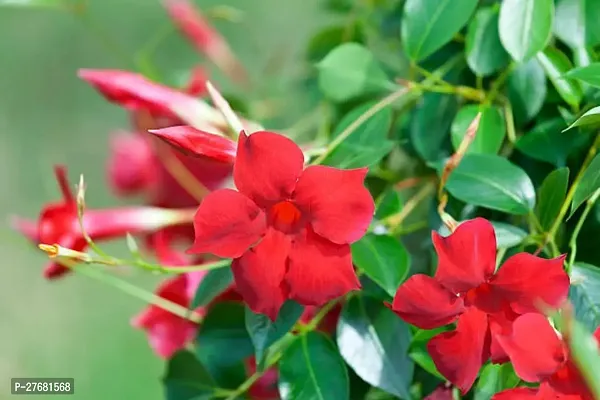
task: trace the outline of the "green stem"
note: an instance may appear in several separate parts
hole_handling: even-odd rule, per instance
[[[164,265],[148,263],[141,260],[138,261],[134,260],[117,260],[122,262],[120,265],[136,265],[142,268],[159,272],[180,274],[185,273],[201,271],[207,271],[227,267],[231,264],[231,260],[227,259],[223,259],[215,262],[188,266],[164,266]]]
[[[492,103],[498,94],[500,89],[510,74],[514,69],[517,65],[515,63],[511,63],[508,67],[503,70],[497,78],[492,84],[484,103],[486,106]]]
[[[591,197],[587,200],[585,208],[578,221],[575,227],[570,240],[569,245],[571,250],[569,255],[569,259],[566,266],[567,272],[569,271],[575,261],[576,257],[577,247],[577,239],[584,222],[594,205],[600,195],[600,189],[595,191]]]
[[[387,107],[411,91],[412,88],[408,87],[402,87],[402,88],[392,93],[381,100],[370,108],[358,118],[354,121],[331,142],[327,148],[327,150],[314,160],[312,164],[316,165],[321,163],[341,144],[355,131],[369,119],[383,109]]]
[[[597,134],[596,138],[589,150],[580,169],[569,190],[558,214],[553,223],[548,233],[546,243],[553,241],[556,235],[573,199],[575,192],[583,177],[585,171],[595,156],[597,151],[598,146],[600,146],[600,134]]]
[[[79,266],[68,260],[61,260],[61,264],[81,274],[109,285],[131,296],[138,298],[146,303],[154,305],[185,319],[198,323],[202,320],[201,316],[195,312],[155,294],[147,291],[115,276],[103,273],[99,270],[85,266]]]

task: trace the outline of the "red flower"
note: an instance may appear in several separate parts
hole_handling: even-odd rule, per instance
[[[248,391],[251,399],[256,400],[276,400],[280,399],[279,392],[277,385],[278,379],[278,371],[275,366],[265,370],[265,373],[252,385]],[[252,375],[257,371],[256,366],[256,361],[254,356],[250,356],[245,362],[248,377]]]
[[[232,268],[237,288],[253,311],[266,314],[274,321],[282,303],[289,298],[305,305],[319,305],[361,287],[353,269],[349,244],[363,237],[373,216],[374,203],[363,183],[367,169],[344,170],[323,166],[310,166],[303,171],[304,158],[301,150],[293,141],[275,133],[261,131],[248,136],[243,131],[239,138],[233,176],[238,191],[224,188],[211,193],[202,201],[194,220],[196,239],[190,253],[212,253],[219,256],[235,258]]]
[[[118,104],[131,111],[147,111],[153,116],[171,118],[173,124],[182,123],[176,121],[184,121],[189,124],[211,132],[220,132],[221,128],[225,128],[227,124],[220,113],[205,103],[183,92],[151,81],[139,74],[121,70],[109,70],[81,69],[78,73],[79,77],[87,81],[110,101]]]
[[[146,309],[132,319],[131,324],[135,327],[147,331],[150,346],[161,358],[169,358],[178,350],[182,348],[195,337],[198,325],[155,305],[149,305]],[[190,304],[200,281],[207,272],[199,271],[194,273],[182,274],[164,281],[157,289],[156,294],[163,298],[187,308]],[[204,316],[203,309],[199,308],[195,311]]]
[[[526,396],[547,399],[564,398],[584,400],[592,400],[593,396],[589,392],[584,381],[576,367],[570,359],[567,344],[560,338],[544,316],[539,314],[530,313],[521,316],[515,320],[511,335],[503,336],[498,336],[497,340],[509,356],[517,375],[526,382],[541,382],[539,389],[515,389],[502,392],[496,395],[493,399],[514,399]],[[600,327],[595,333],[596,340],[600,342]]]
[[[511,322],[520,314],[537,311],[538,301],[553,307],[560,305],[567,297],[569,286],[569,278],[562,268],[564,256],[549,260],[539,258],[527,253],[521,253],[511,256],[495,274],[496,242],[493,226],[485,219],[477,218],[461,224],[454,233],[445,238],[433,231],[432,238],[439,259],[437,271],[433,278],[420,274],[414,275],[399,287],[391,307],[402,319],[422,329],[432,329],[457,321],[456,330],[437,335],[428,342],[428,350],[440,373],[465,393],[470,389],[483,363],[491,356],[493,362],[498,363],[507,361],[506,355],[495,339],[497,334],[510,333]]]
[[[219,33],[213,28],[196,7],[190,2],[186,0],[165,0],[164,4],[173,21],[183,34],[188,38],[198,51],[204,54],[234,81],[245,83],[247,79],[246,73],[243,67],[236,58],[227,43]]]
[[[14,219],[14,227],[34,242],[46,244],[57,244],[63,247],[79,251],[85,251],[87,243],[81,231],[78,217],[76,201],[71,191],[64,167],[55,167],[56,177],[63,196],[63,201],[48,204],[42,210],[37,223],[18,218]],[[149,233],[173,225],[185,223],[190,219],[189,210],[169,210],[150,207],[131,207],[116,209],[94,209],[86,210],[83,217],[83,225],[89,236],[95,241],[106,240],[124,236],[128,233],[134,234]],[[69,269],[52,261],[44,270],[45,277],[49,279],[57,278],[67,273]]]

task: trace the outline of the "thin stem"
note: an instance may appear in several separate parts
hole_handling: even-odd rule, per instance
[[[396,230],[402,223],[425,197],[434,192],[436,186],[432,184],[427,184],[420,189],[414,196],[409,199],[401,210],[397,213],[387,217],[381,222],[385,225],[389,227],[392,232]]]
[[[402,87],[402,88],[393,92],[381,100],[370,108],[358,118],[354,121],[331,142],[324,153],[317,157],[312,164],[320,164],[342,143],[357,129],[374,115],[383,109],[387,107],[411,91],[412,87]]]
[[[569,255],[569,259],[566,266],[568,272],[572,266],[575,261],[576,257],[577,247],[577,239],[585,220],[596,202],[600,196],[600,189],[595,191],[591,197],[587,200],[585,208],[578,221],[575,227],[570,240],[569,245],[571,250]]]
[[[580,169],[569,190],[559,212],[552,225],[548,233],[545,241],[541,248],[543,248],[549,243],[553,242],[563,220],[568,211],[570,205],[572,201],[576,190],[583,177],[584,173],[596,154],[598,146],[600,146],[600,134],[597,134],[596,138],[589,150]]]
[[[140,288],[132,284],[113,275],[106,274],[96,269],[83,266],[79,266],[68,260],[61,260],[60,263],[76,272],[109,285],[133,297],[140,299],[146,303],[154,305],[174,314],[180,317],[191,321],[197,323],[201,322],[202,318],[199,314],[180,305],[157,295]]]
[[[492,103],[498,94],[500,89],[510,74],[517,65],[513,62],[508,67],[503,70],[497,78],[492,84],[489,92],[485,99],[485,104],[488,105]]]

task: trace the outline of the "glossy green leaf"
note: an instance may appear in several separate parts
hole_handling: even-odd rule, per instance
[[[409,271],[410,265],[410,257],[408,253],[401,242],[391,236],[368,234],[351,246],[353,263],[370,278],[379,285],[389,294],[393,297],[399,285],[406,277]]]
[[[390,152],[395,143],[387,139],[387,136],[392,124],[392,112],[388,107],[378,112],[369,118],[361,125],[328,156],[325,159],[322,164],[342,168],[355,168],[371,166],[377,163]],[[363,115],[374,103],[367,103],[357,107],[344,116],[333,133],[334,138],[342,132],[357,119]]]
[[[457,111],[458,105],[456,98],[445,94],[431,93],[426,93],[423,97],[417,109],[413,112],[412,119],[410,126],[410,135],[412,144],[418,154],[426,161],[434,161],[438,160],[442,157],[443,145],[447,138],[452,121]]]
[[[351,42],[342,44],[334,49],[317,64],[319,86],[324,95],[335,102],[343,102],[365,94],[381,91],[392,87],[391,83],[369,50],[360,44]]]
[[[504,0],[501,4],[499,22],[499,31],[500,39],[504,47],[515,61],[522,62],[527,60],[546,47],[551,35],[554,13],[554,9],[553,0]]]
[[[208,313],[204,319],[196,338],[197,346],[197,356],[213,375],[213,370],[221,366],[230,366],[243,360],[254,353],[254,347],[245,325],[245,311],[243,303],[225,302],[219,302],[210,307]]]
[[[570,271],[571,284],[569,294],[569,298],[574,308],[576,318],[590,330],[595,330],[600,324],[600,268],[586,263],[575,263],[572,267]]]
[[[597,127],[600,123],[600,105],[590,110],[585,113],[580,117],[565,130],[568,130],[577,127]]]
[[[401,35],[404,51],[413,61],[421,61],[452,40],[453,36],[468,22],[477,5],[477,0],[407,0],[404,7],[401,23]]]
[[[405,323],[380,301],[363,297],[353,297],[344,306],[337,328],[337,344],[343,358],[359,377],[368,383],[385,391],[401,398],[410,398],[409,391],[412,381],[414,365],[408,354],[408,350],[411,340],[411,334],[409,326]]]
[[[577,107],[581,101],[583,96],[583,92],[580,84],[576,81],[564,77],[567,71],[571,70],[573,66],[571,62],[566,55],[557,49],[553,48],[548,48],[537,54],[537,59],[544,70],[547,76],[565,102],[573,107]]]
[[[498,249],[499,248],[508,248],[516,246],[520,244],[527,236],[527,232],[520,228],[512,225],[500,222],[495,221],[491,221],[494,228],[496,239]]]
[[[420,329],[416,331],[412,339],[409,349],[409,357],[418,365],[423,369],[432,375],[444,381],[446,380],[437,369],[427,350],[426,346],[430,339],[439,334],[449,330],[449,326],[428,330]]]
[[[476,154],[467,154],[458,166],[452,173],[447,181],[446,188],[454,197],[467,203],[512,214],[523,215],[528,213],[533,207],[535,203],[535,190],[530,179],[524,171],[504,158],[492,155]]]
[[[462,141],[469,125],[480,111],[482,114],[478,130],[474,140],[469,147],[467,153],[475,153],[496,154],[500,150],[506,134],[506,128],[503,116],[498,108],[494,106],[467,105],[459,110],[455,117],[451,127],[451,136],[453,147],[457,149]]]
[[[165,376],[163,378],[163,383],[165,387],[165,396],[167,400],[209,400],[212,396],[214,388],[216,385],[209,373],[193,354],[184,350],[176,352],[167,363]]]
[[[392,188],[383,193],[377,201],[376,208],[375,219],[381,220],[397,213],[401,210],[403,206],[403,202],[398,191]]]
[[[190,307],[194,309],[201,306],[206,306],[225,290],[226,288],[230,286],[233,280],[233,276],[230,268],[220,268],[218,269],[210,270],[203,278],[198,287]]]
[[[600,3],[596,0],[555,0],[556,8],[554,30],[555,35],[561,40],[566,43],[572,48],[581,48],[594,46],[600,43],[600,24],[598,24],[600,13]]]
[[[542,107],[547,93],[546,79],[544,71],[535,58],[527,62],[518,66],[509,76],[507,82],[508,96],[511,103],[515,119],[518,124],[523,124],[531,120],[538,114]]]
[[[519,151],[534,159],[550,163],[556,166],[561,167],[565,165],[568,157],[573,149],[578,145],[581,139],[586,139],[575,132],[563,132],[565,125],[563,118],[555,118],[537,124],[532,130],[519,138],[515,145]]]
[[[255,350],[256,364],[261,364],[266,350],[269,346],[284,336],[293,327],[304,311],[304,307],[293,301],[288,300],[282,306],[275,322],[271,321],[266,315],[255,313],[247,307],[245,310],[245,322],[246,328],[254,345]]]
[[[569,71],[564,75],[567,78],[577,79],[582,81],[590,85],[595,87],[600,88],[600,63],[593,63],[584,67],[576,68]]]
[[[481,370],[480,375],[474,390],[474,400],[489,400],[496,394],[504,390],[516,387],[520,381],[519,377],[515,373],[511,363],[501,364],[503,365],[488,364]]]
[[[568,330],[568,345],[570,355],[570,359],[575,365],[577,369],[581,374],[586,386],[592,395],[591,398],[600,399],[600,381],[598,378],[598,371],[600,371],[600,352],[598,346],[598,341],[593,335],[593,331],[585,328],[582,324],[577,321],[572,321],[572,323],[567,323],[569,327]],[[563,334],[567,333],[563,330]]]
[[[510,60],[510,56],[504,49],[500,41],[498,29],[499,17],[497,10],[492,7],[479,9],[469,24],[465,43],[467,60],[469,67],[476,75],[485,76],[492,74],[506,66]]]
[[[332,399],[349,400],[349,381],[346,367],[334,344],[325,335],[315,332],[310,332],[298,339],[285,350],[279,364],[279,390],[282,400],[328,400]]]
[[[572,215],[582,203],[586,201],[594,192],[600,188],[600,153],[593,158],[593,159],[584,172],[579,184],[576,188],[573,197],[570,215]]]
[[[547,232],[551,227],[565,199],[568,187],[569,179],[569,169],[565,167],[552,171],[544,180],[538,191],[538,203],[535,210],[536,215],[543,229]]]

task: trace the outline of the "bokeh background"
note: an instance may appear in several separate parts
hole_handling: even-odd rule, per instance
[[[127,116],[122,109],[108,103],[75,75],[78,68],[131,68],[130,59],[160,32],[172,31],[155,51],[154,63],[170,82],[178,84],[192,65],[205,62],[179,34],[173,30],[159,0],[89,0],[92,20],[84,21],[59,10],[24,7],[0,7],[0,165],[1,209],[0,253],[2,257],[0,280],[0,399],[10,398],[10,377],[74,377],[76,382],[74,396],[54,396],[53,399],[162,399],[161,379],[163,364],[149,349],[144,333],[131,329],[128,320],[144,306],[141,302],[83,276],[72,276],[56,282],[47,282],[41,276],[46,257],[8,227],[8,216],[15,214],[35,218],[43,203],[60,198],[51,167],[56,163],[67,164],[74,183],[81,172],[87,180],[87,202],[90,207],[107,207],[124,204],[108,191],[104,172],[110,132],[128,127]],[[319,0],[232,0],[228,2],[197,0],[203,11],[227,4],[243,12],[238,22],[215,18],[214,23],[256,78],[265,82],[259,94],[295,100],[290,82],[301,66],[302,49],[311,33],[329,18],[318,10]],[[142,286],[152,289],[157,279],[140,273],[129,276]],[[304,112],[298,101],[289,101],[288,120],[292,121]],[[105,248],[114,254],[124,253],[125,243],[115,243]],[[217,84],[226,85],[217,74]]]

